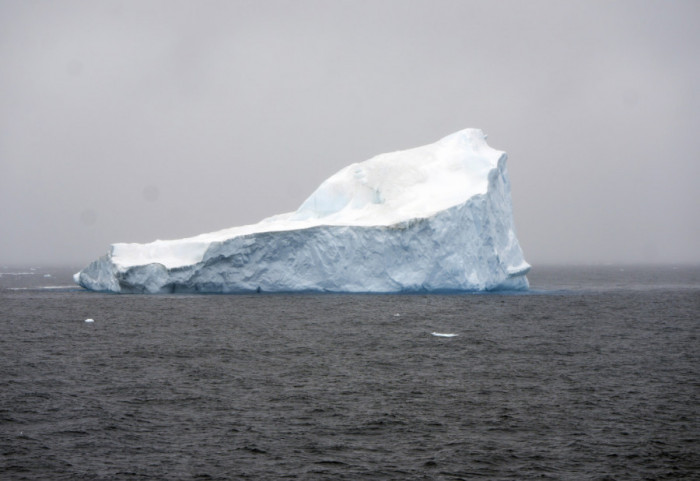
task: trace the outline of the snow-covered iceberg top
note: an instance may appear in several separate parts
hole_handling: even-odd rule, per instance
[[[529,268],[522,257],[513,226],[509,183],[506,171],[506,154],[489,147],[481,129],[465,129],[426,146],[376,156],[368,160],[345,167],[322,183],[296,211],[267,218],[255,224],[231,228],[180,240],[159,240],[146,244],[118,243],[112,245],[110,253],[76,275],[76,282],[88,288],[97,290],[158,292],[183,290],[229,292],[266,289],[276,291],[313,290],[389,292],[407,290],[477,290],[502,287],[521,288],[528,287],[524,275]],[[388,265],[401,264],[401,257],[425,259],[429,273],[410,273],[411,268],[420,268],[412,260],[398,276],[390,273],[380,259],[370,257],[365,261],[379,266],[358,270],[348,263],[364,262],[356,251],[350,255],[325,259],[324,251],[362,249],[371,254],[374,244],[390,245],[389,240],[399,243],[398,250],[382,251]],[[440,245],[434,245],[421,258],[421,237],[409,244],[401,230],[421,220],[430,220],[432,229],[422,234]],[[241,252],[251,250],[251,242],[264,252],[258,260],[241,262]],[[330,235],[322,241],[311,241],[319,228]],[[440,269],[449,274],[441,286]],[[310,256],[301,267],[297,263],[305,256]],[[237,245],[238,253],[231,251],[233,243]],[[213,258],[218,259],[216,268],[212,267]],[[430,267],[435,262],[448,264]],[[285,252],[293,244],[293,252]],[[280,241],[282,246],[270,247]]]
[[[234,237],[258,233],[302,229],[322,225],[345,226],[371,226],[390,225],[413,219],[426,218],[450,207],[461,204],[477,194],[486,194],[489,172],[497,167],[499,159],[505,154],[488,146],[483,132],[478,129],[465,129],[443,138],[435,143],[407,150],[381,154],[363,162],[351,164],[324,181],[296,211],[266,218],[256,224],[235,227],[186,239],[172,240],[158,240],[148,244],[118,243],[112,245],[111,258],[116,265],[125,267],[156,263],[173,268],[200,262],[210,244]]]

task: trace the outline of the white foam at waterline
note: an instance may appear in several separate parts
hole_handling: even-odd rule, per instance
[[[86,318],[84,322],[87,323],[93,323],[94,321],[94,319],[90,318],[87,319]]]
[[[457,336],[457,334],[453,333],[445,333],[433,332],[431,333],[433,336],[440,337],[446,337],[448,338]]]
[[[15,291],[34,290],[80,290],[74,285],[60,285],[56,286],[48,286],[26,287],[9,287],[5,290]]]

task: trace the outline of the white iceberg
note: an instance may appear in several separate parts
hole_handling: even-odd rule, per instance
[[[347,166],[323,182],[296,211],[267,218],[256,224],[232,228],[180,240],[158,241],[146,244],[118,243],[111,246],[110,252],[75,275],[75,282],[90,290],[129,293],[209,292],[215,293],[264,292],[450,292],[516,289],[527,289],[528,282],[525,276],[529,269],[515,234],[505,153],[489,148],[480,129],[465,129],[426,146],[376,156],[366,161]]]

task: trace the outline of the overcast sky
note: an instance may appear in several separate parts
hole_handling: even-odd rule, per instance
[[[139,242],[182,237],[254,222],[270,215],[295,210],[322,180],[346,165],[381,153],[422,145],[469,126],[483,129],[492,147],[508,152],[517,233],[529,263],[700,262],[700,1],[438,1],[332,1],[0,1],[0,264],[65,264],[81,267],[107,252],[112,242]]]

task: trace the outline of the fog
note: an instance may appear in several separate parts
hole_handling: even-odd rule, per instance
[[[0,264],[86,264],[107,252],[110,243],[177,238],[254,222],[267,216],[296,209],[321,181],[345,165],[382,153],[426,144],[467,126],[485,130],[490,146],[508,153],[517,234],[529,263],[700,263],[700,214],[700,2],[694,1],[245,1],[0,1]]]

